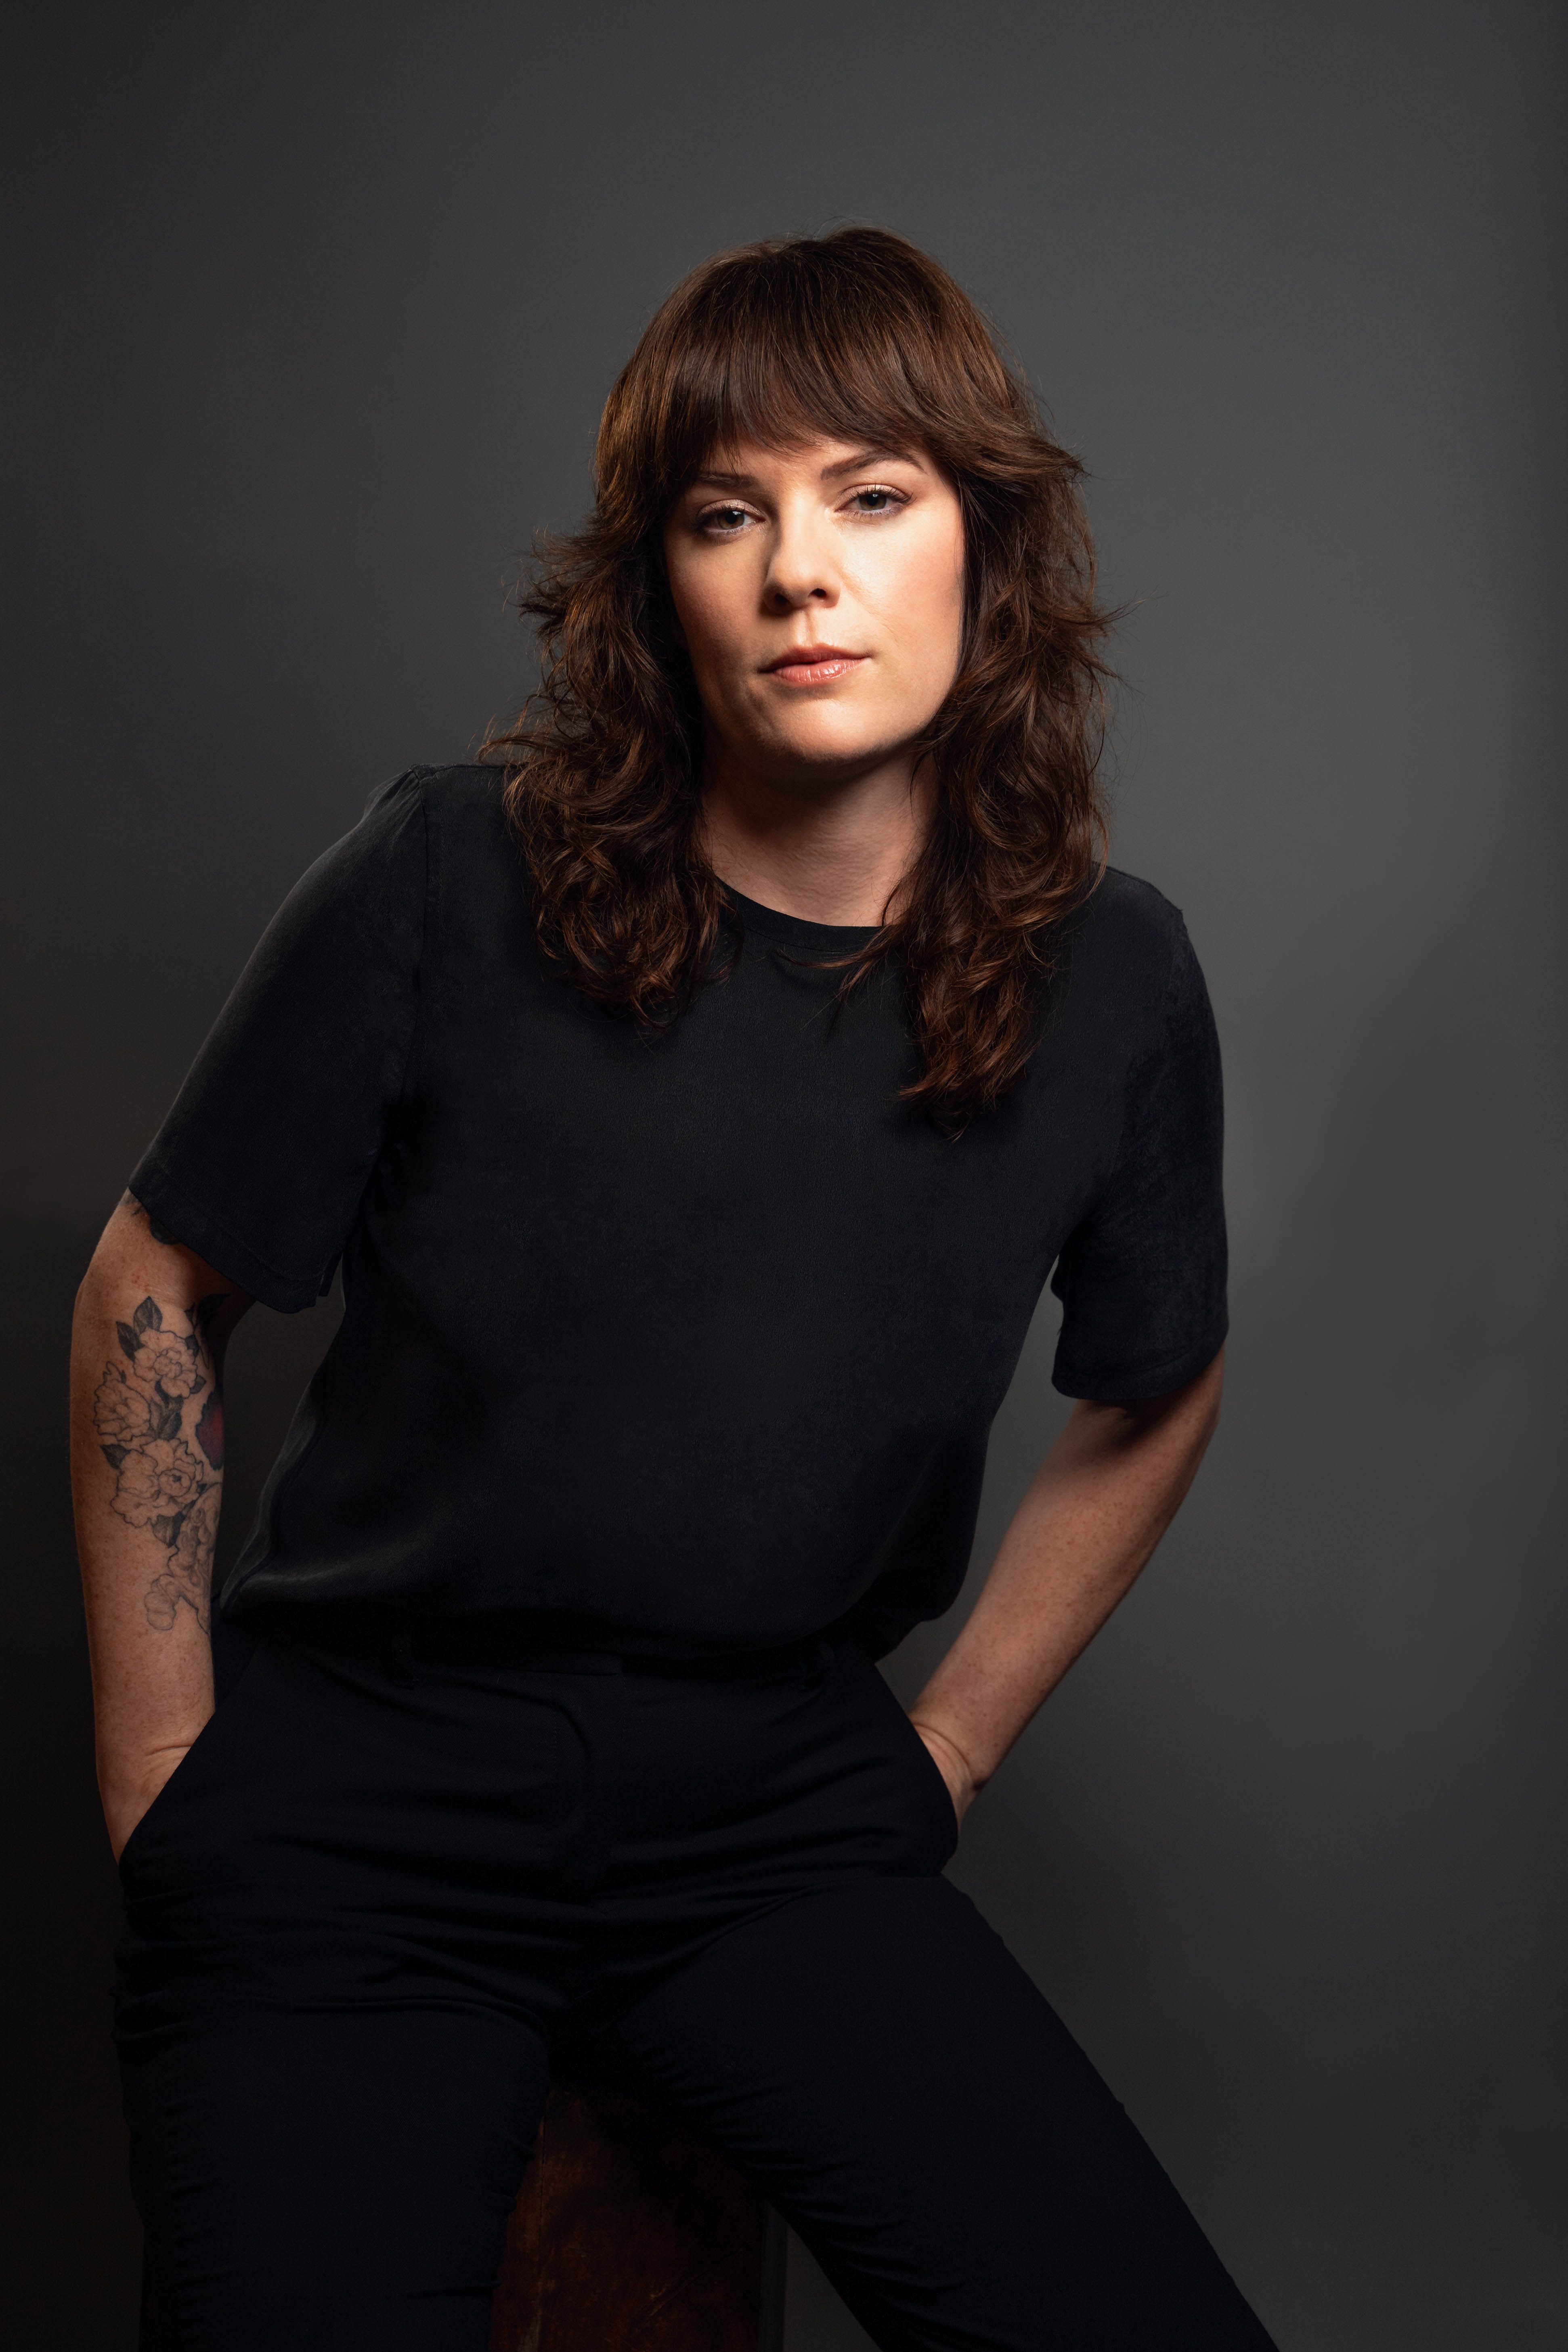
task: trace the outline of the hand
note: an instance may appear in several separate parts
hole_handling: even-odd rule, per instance
[[[929,1750],[947,1786],[956,1816],[961,1824],[977,1791],[977,1784],[962,1752],[950,1737],[930,1723],[910,1717],[915,1728]]]
[[[136,1770],[121,1769],[113,1774],[100,1773],[100,1785],[102,1808],[114,1861],[117,1864],[131,1835],[161,1790],[187,1755],[194,1742],[163,1746],[142,1759]]]

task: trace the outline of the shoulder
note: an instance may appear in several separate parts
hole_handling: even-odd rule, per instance
[[[1096,886],[1086,896],[1068,920],[1072,931],[1131,953],[1153,956],[1168,955],[1184,929],[1181,912],[1152,883],[1113,866],[1107,866]]]
[[[1151,1003],[1179,988],[1189,968],[1196,970],[1181,911],[1152,883],[1114,867],[1107,867],[1097,884],[1067,920],[1064,942],[1075,978],[1090,978],[1097,991],[1110,989]]]
[[[1047,990],[1047,1033],[1066,1051],[1082,1050],[1097,1064],[1108,1061],[1131,1066],[1169,1048],[1174,1035],[1211,1022],[1204,982],[1180,911],[1152,883],[1110,866],[1063,925],[1054,973]]]
[[[300,878],[281,911],[305,919],[386,919],[422,927],[428,894],[441,874],[501,866],[508,834],[503,803],[504,773],[496,768],[412,766],[372,791],[357,823],[321,854]],[[515,856],[503,862],[514,869]]]
[[[357,834],[402,842],[406,857],[418,858],[430,889],[448,885],[463,892],[473,891],[488,875],[515,888],[521,864],[519,848],[507,816],[504,795],[507,771],[498,765],[471,763],[414,766],[376,789],[369,797]]]
[[[503,798],[506,771],[498,765],[472,762],[437,766],[415,765],[374,789],[365,802],[364,819],[404,823],[416,816],[439,828],[500,829],[505,823]]]

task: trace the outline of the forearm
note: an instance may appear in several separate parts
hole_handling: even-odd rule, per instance
[[[238,1295],[188,1254],[155,1237],[133,1205],[117,1213],[79,1295],[72,1338],[73,1496],[92,1666],[99,1778],[112,1843],[117,1846],[208,1719],[213,1703],[209,1629],[212,1570],[222,1491],[221,1324],[224,1310]]]
[[[1187,1492],[1217,1420],[1222,1367],[1218,1358],[1199,1379],[1173,1396],[1133,1406],[1079,1404],[1015,1516],[970,1620],[910,1711],[952,1780],[966,1780],[970,1792],[984,1784],[1047,1695],[1121,1601],[1147,1562]]]

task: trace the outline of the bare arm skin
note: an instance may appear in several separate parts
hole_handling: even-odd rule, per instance
[[[72,1489],[93,1676],[99,1786],[115,1859],[140,1818],[191,1746],[214,1710],[209,1598],[222,1485],[221,1368],[226,1339],[252,1298],[180,1244],[127,1193],[106,1227],[78,1295],[72,1331],[71,1389]]]
[[[1184,1497],[1217,1423],[1223,1375],[1223,1352],[1194,1381],[1167,1396],[1126,1405],[1079,1402],[1007,1530],[974,1611],[910,1712],[948,1783],[960,1818],[1062,1675],[1115,1608],[1147,1562]]]

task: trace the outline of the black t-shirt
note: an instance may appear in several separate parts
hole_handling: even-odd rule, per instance
[[[192,1249],[274,1308],[305,1307],[342,1264],[345,1318],[284,1444],[222,1606],[241,1616],[268,1601],[380,1600],[426,1612],[523,1610],[557,1638],[680,1653],[785,1643],[844,1621],[877,1653],[954,1599],[968,1562],[988,1434],[1047,1275],[1065,1306],[1054,1381],[1078,1398],[1141,1399],[1181,1386],[1209,1362],[1226,1334],[1219,1059],[1205,990],[1178,913],[1150,886],[1111,871],[1075,917],[1027,1077],[953,1140],[898,1098],[918,1066],[892,967],[839,1003],[837,960],[870,934],[795,919],[738,898],[740,953],[665,1033],[650,1035],[595,1005],[541,961],[494,767],[411,771],[304,877],[265,934],[131,1188]]]

